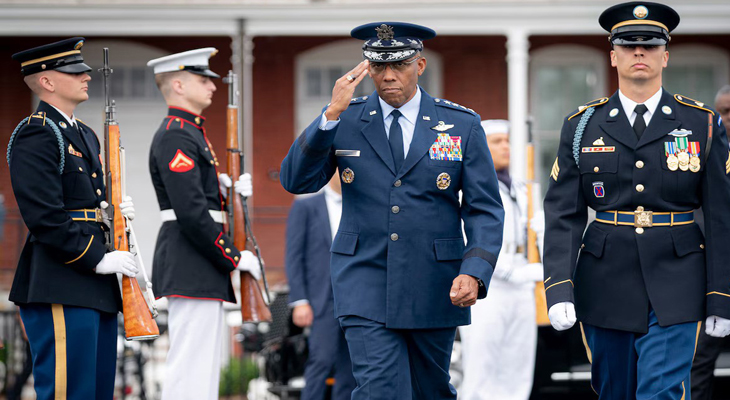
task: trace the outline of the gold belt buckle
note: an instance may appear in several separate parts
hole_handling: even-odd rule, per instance
[[[634,227],[648,228],[653,226],[653,211],[645,211],[643,207],[639,206],[634,213]]]
[[[94,209],[96,217],[95,222],[99,223],[103,223],[103,219],[101,210],[100,208],[96,208]]]

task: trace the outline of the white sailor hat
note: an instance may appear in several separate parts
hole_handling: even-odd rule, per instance
[[[148,67],[153,67],[155,74],[178,71],[187,71],[196,74],[216,78],[220,78],[220,76],[209,69],[209,59],[219,51],[215,48],[211,47],[196,49],[174,54],[151,60],[147,64]]]
[[[485,132],[486,136],[494,134],[510,134],[510,125],[509,121],[500,119],[481,120],[481,124]]]

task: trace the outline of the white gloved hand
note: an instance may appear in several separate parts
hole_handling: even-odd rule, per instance
[[[260,265],[258,259],[251,251],[246,250],[241,252],[241,256],[238,264],[236,269],[242,272],[248,272],[258,281],[261,277],[261,272]]]
[[[543,279],[543,263],[531,263],[526,265],[514,268],[508,280],[514,283],[522,283],[542,281]]]
[[[245,173],[241,175],[234,185],[235,187],[235,192],[244,197],[250,197],[253,193],[252,178],[249,173]]]
[[[121,273],[130,277],[134,277],[137,275],[138,271],[135,258],[130,252],[122,251],[114,251],[105,254],[101,261],[96,265],[95,272],[98,274],[106,274]]]
[[[709,316],[706,320],[706,334],[712,337],[722,338],[728,336],[730,333],[730,320],[715,315]]]
[[[133,202],[131,196],[126,196],[123,200],[123,202],[119,204],[119,210],[123,216],[127,217],[130,221],[134,220],[135,216],[135,211]],[[105,201],[100,201],[100,208],[103,214],[103,219],[106,221],[108,218],[107,210],[110,205]]]
[[[577,319],[576,316],[574,304],[571,302],[560,302],[551,306],[548,312],[549,319],[554,329],[558,331],[563,331],[572,327],[575,323]]]
[[[131,196],[126,196],[123,200],[119,205],[120,213],[130,221],[134,220],[135,216],[135,211],[133,202]]]
[[[228,187],[229,189],[232,185],[232,181],[229,175],[225,173],[220,173],[218,176],[219,185],[219,189],[221,193],[222,193],[224,197],[227,197]]]

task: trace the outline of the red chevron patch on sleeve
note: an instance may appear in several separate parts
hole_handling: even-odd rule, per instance
[[[183,173],[189,171],[194,168],[195,165],[193,160],[183,153],[179,148],[169,165],[170,170],[174,172]]]

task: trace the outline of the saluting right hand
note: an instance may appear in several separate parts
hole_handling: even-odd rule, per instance
[[[132,253],[125,251],[114,251],[105,254],[101,261],[96,265],[95,272],[98,274],[106,274],[121,273],[124,275],[131,277],[135,277],[138,272],[135,257]]]
[[[367,74],[369,62],[365,60],[336,81],[333,89],[331,101],[329,106],[325,113],[327,120],[333,121],[338,119],[340,114],[348,108],[354,93],[354,91],[357,86]]]

